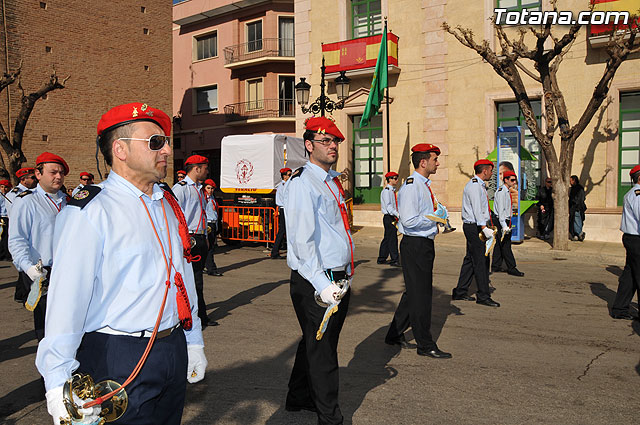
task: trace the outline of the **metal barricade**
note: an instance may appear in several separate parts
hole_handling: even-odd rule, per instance
[[[221,231],[220,235],[222,239],[273,243],[278,231],[278,219],[275,207],[254,207],[232,206],[220,206],[222,221]]]

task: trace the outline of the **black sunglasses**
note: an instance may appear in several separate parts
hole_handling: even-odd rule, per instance
[[[139,138],[120,138],[120,140],[128,140],[147,141],[149,149],[153,151],[157,151],[162,149],[166,145],[164,144],[170,145],[171,137],[169,136],[154,134],[147,139]]]

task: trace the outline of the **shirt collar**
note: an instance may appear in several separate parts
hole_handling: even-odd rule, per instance
[[[197,186],[195,182],[187,175],[183,180],[188,184],[186,185],[195,185]]]
[[[482,178],[477,175],[476,175],[472,178],[477,178],[480,183],[481,183],[483,187],[484,185],[486,188],[486,183]]]
[[[390,190],[395,191],[395,187],[389,184],[387,184],[387,186]]]
[[[46,196],[47,192],[43,189],[39,183],[38,183],[36,187],[31,190],[35,193],[39,193],[44,196]],[[60,190],[57,193],[58,197],[58,201],[61,202],[66,196],[66,194]],[[56,201],[52,198],[49,198],[54,201]]]
[[[411,177],[413,177],[415,181],[416,179],[421,183],[427,183],[430,185],[431,180],[425,177],[421,174],[416,171],[415,170]]]
[[[164,198],[164,192],[158,185],[154,183],[152,191],[152,196],[150,197],[135,186],[130,182],[124,178],[120,176],[115,172],[111,170],[107,179],[106,183],[129,191],[131,193],[138,198],[144,196],[153,200],[158,200]]]
[[[20,190],[25,191],[29,189],[21,183],[20,183],[15,187],[22,189]]]
[[[317,179],[324,182],[325,181],[331,180],[341,174],[336,171],[331,169],[327,172],[318,166],[319,165],[314,164],[309,161],[306,166]]]

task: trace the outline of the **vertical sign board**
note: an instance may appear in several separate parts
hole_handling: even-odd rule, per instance
[[[512,203],[511,229],[512,227],[511,239],[515,242],[522,242],[524,238],[524,221],[521,216],[520,207],[520,194],[523,189],[522,185],[523,183],[521,168],[520,148],[521,144],[522,130],[521,126],[511,126],[507,127],[499,127],[497,134],[497,158],[498,168],[500,163],[505,162],[511,163],[518,178],[518,187],[517,206]],[[498,169],[497,178],[498,180],[497,185],[498,189],[503,183]]]

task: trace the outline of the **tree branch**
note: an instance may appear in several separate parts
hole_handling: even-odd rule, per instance
[[[531,78],[540,83],[542,82],[540,77],[536,75],[531,71],[526,68],[525,66],[518,61],[515,61],[515,65],[527,75]]]

